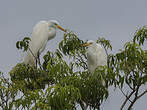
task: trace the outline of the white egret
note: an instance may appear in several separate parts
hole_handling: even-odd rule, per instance
[[[89,71],[92,73],[94,72],[97,66],[103,66],[107,64],[107,58],[106,53],[103,47],[99,44],[91,40],[86,43],[82,45],[88,48],[86,50],[87,58],[87,62]]]
[[[45,48],[48,41],[52,39],[56,36],[56,29],[58,28],[63,31],[66,32],[66,30],[61,27],[58,22],[54,20],[49,20],[51,21],[41,21],[37,24],[34,26],[31,38],[31,41],[29,43],[29,48],[26,54],[24,61],[25,64],[29,64],[33,66],[35,65],[35,61],[38,56],[39,55],[43,52]]]

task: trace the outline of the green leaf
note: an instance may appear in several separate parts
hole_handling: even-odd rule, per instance
[[[17,41],[16,44],[17,49],[21,48],[19,47],[20,43],[20,41]]]

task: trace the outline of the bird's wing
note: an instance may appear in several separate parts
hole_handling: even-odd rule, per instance
[[[99,44],[97,44],[96,47],[95,54],[97,66],[102,65],[103,66],[107,64],[107,58],[106,53],[103,47]]]
[[[38,23],[38,25],[37,23],[33,29],[31,40],[30,44],[30,48],[32,52],[36,55],[39,50],[42,49],[41,51],[43,51],[46,45],[48,38],[48,31],[49,31],[47,22],[46,21],[42,21]]]

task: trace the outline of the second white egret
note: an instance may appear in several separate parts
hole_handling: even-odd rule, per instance
[[[45,48],[48,41],[52,39],[56,36],[56,29],[58,28],[63,31],[66,32],[66,30],[62,28],[56,20],[52,20],[48,21],[41,21],[37,24],[34,26],[31,38],[31,41],[29,43],[29,48],[26,54],[26,56],[24,60],[25,65],[26,64],[31,64],[29,65],[33,66],[35,65],[35,61],[38,56],[39,55],[43,52]]]
[[[103,47],[99,44],[91,40],[86,43],[82,45],[88,48],[86,50],[87,58],[87,62],[89,71],[92,73],[94,72],[97,66],[103,66],[107,64],[107,58],[106,53]]]

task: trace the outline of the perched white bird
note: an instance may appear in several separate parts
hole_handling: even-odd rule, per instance
[[[107,64],[107,58],[106,53],[104,49],[101,45],[94,42],[94,41],[91,40],[86,43],[82,45],[88,48],[86,50],[87,58],[87,62],[89,71],[92,73],[94,72],[97,66],[103,66]]]
[[[26,56],[24,60],[25,65],[26,64],[29,64],[33,66],[35,65],[35,58],[37,58],[37,56],[41,54],[44,50],[48,41],[49,40],[53,39],[56,35],[56,29],[58,28],[63,31],[66,32],[66,30],[61,27],[58,22],[54,20],[49,20],[51,21],[41,21],[37,24],[34,26],[31,38],[31,41],[29,43],[29,48],[26,54]]]

